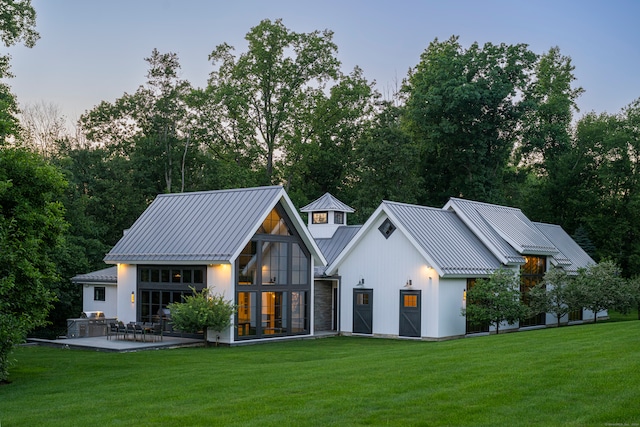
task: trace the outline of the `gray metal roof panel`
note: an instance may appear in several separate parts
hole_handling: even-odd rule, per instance
[[[260,220],[284,189],[279,186],[159,195],[105,257],[106,262],[161,261],[228,261],[248,235],[255,232]]]
[[[354,209],[345,204],[327,192],[321,197],[300,209],[301,212],[324,211],[340,211],[349,213],[353,213]]]
[[[576,272],[580,268],[595,264],[595,261],[567,234],[562,227],[558,225],[535,222],[534,225],[560,250],[560,255],[553,257],[559,265],[569,272]]]
[[[71,282],[76,283],[110,283],[117,284],[117,266],[112,266],[107,268],[99,270],[84,274],[77,275],[71,278]]]
[[[459,275],[464,276],[484,275],[499,268],[501,263],[461,220],[455,212],[434,208],[384,201],[385,209],[393,215],[420,246],[438,265],[445,276]]]
[[[337,258],[340,253],[357,233],[362,226],[360,225],[352,225],[350,226],[343,226],[339,227],[331,238],[325,238],[315,239],[318,246],[327,261],[327,265],[329,265]],[[322,275],[326,271],[326,267],[316,267],[315,275]]]
[[[497,257],[501,258],[507,263],[520,264],[524,264],[525,261],[523,257],[498,231],[499,227],[495,224],[500,222],[496,217],[491,217],[490,212],[500,208],[518,210],[518,209],[503,207],[500,206],[454,198],[451,198],[447,206],[458,214],[466,224],[477,232],[482,240],[486,242]],[[494,222],[493,226],[490,221]],[[485,215],[481,215],[482,211]]]

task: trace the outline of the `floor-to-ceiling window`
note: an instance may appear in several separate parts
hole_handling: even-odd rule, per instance
[[[236,339],[252,339],[279,336],[306,334],[310,333],[309,298],[311,288],[310,277],[310,256],[299,237],[294,231],[285,213],[280,207],[276,206],[241,253],[236,263],[236,273],[237,283],[236,300],[238,305]]]
[[[546,257],[534,256],[525,256],[526,263],[520,267],[520,287],[523,305],[529,305],[529,292],[532,288],[543,280],[546,269]],[[534,326],[541,325],[545,325],[546,313],[542,313],[527,319],[521,320],[520,327]]]
[[[168,304],[175,302],[182,302],[182,296],[192,294],[191,288],[195,288],[198,292],[206,287],[206,266],[160,266],[142,265],[138,267],[137,302],[137,320],[144,322],[157,322],[161,320],[160,310],[166,308]]]

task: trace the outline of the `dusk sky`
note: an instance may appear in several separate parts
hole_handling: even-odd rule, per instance
[[[367,79],[376,81],[378,90],[384,93],[407,76],[407,71],[418,64],[420,55],[436,37],[442,41],[456,34],[465,48],[475,41],[479,43],[526,43],[536,53],[541,54],[558,45],[562,54],[572,58],[578,85],[587,91],[577,100],[581,110],[577,117],[590,111],[616,113],[640,96],[640,0],[579,1],[545,0],[519,1],[514,0],[478,1],[466,0],[434,1],[370,0],[280,1],[234,0],[31,0],[37,14],[37,29],[42,37],[34,48],[13,47],[8,50],[12,57],[12,71],[16,77],[7,81],[21,105],[43,102],[56,105],[69,120],[75,122],[81,114],[104,100],[111,102],[125,93],[132,93],[146,80],[147,64],[144,60],[156,47],[161,53],[174,52],[179,56],[183,77],[196,87],[204,87],[212,67],[207,57],[217,45],[225,42],[235,47],[237,55],[246,51],[244,35],[263,19],[282,19],[285,26],[296,33],[328,29],[333,31],[343,72],[348,73],[356,66],[362,68]]]

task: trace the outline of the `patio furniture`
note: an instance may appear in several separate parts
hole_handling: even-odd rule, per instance
[[[107,340],[111,339],[111,337],[115,336],[116,341],[122,332],[119,327],[117,323],[118,322],[110,322],[108,326],[107,333]]]

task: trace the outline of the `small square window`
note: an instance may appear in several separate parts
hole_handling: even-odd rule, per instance
[[[337,224],[344,224],[344,213],[342,212],[334,212],[334,223]]]
[[[313,212],[312,215],[312,223],[315,224],[327,224],[328,222],[328,212],[324,211],[326,212]]]
[[[380,225],[379,230],[383,235],[387,240],[393,232],[394,232],[396,228],[391,222],[388,218]]]
[[[94,287],[94,301],[105,301],[106,297],[106,291],[105,287]]]

